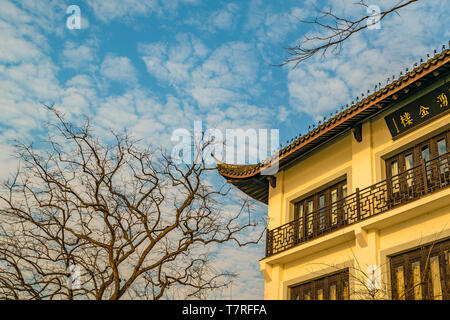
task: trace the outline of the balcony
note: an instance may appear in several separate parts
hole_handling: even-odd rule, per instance
[[[336,202],[307,214],[277,228],[266,231],[266,257],[268,257],[309,241],[382,213],[399,206],[416,200],[424,196],[450,186],[450,152],[449,152],[412,168],[397,175],[360,190],[356,187],[356,192]]]

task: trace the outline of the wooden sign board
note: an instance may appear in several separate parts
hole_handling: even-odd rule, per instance
[[[450,82],[449,82],[425,95],[420,98],[385,117],[385,120],[392,136],[395,137],[411,129],[424,122],[449,110],[450,88]]]

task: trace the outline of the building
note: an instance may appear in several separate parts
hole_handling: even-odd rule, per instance
[[[254,165],[240,165],[218,164],[219,173],[235,186],[250,196],[268,205],[268,229],[266,237],[266,256],[260,260],[260,268],[265,280],[264,299],[450,299],[450,107],[447,100],[450,96],[450,50],[443,51],[415,64],[413,68],[387,80],[386,86],[377,85],[374,92],[364,94],[349,106],[343,107],[278,152],[279,172],[272,177],[260,174],[267,165],[267,161]]]

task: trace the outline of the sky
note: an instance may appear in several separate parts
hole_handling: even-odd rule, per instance
[[[366,14],[364,8],[353,4],[355,0],[317,1],[310,0],[250,1],[190,0],[88,0],[84,1],[34,0],[0,0],[0,177],[6,176],[18,165],[12,157],[14,138],[37,141],[43,137],[44,125],[49,116],[42,107],[43,103],[53,104],[74,122],[89,115],[100,135],[110,130],[127,131],[153,145],[171,146],[171,135],[178,127],[193,131],[194,121],[202,121],[204,128],[231,128],[279,129],[281,143],[308,131],[308,126],[328,116],[342,105],[348,104],[380,82],[384,85],[388,76],[397,75],[436,49],[440,51],[450,38],[448,1],[421,0],[382,21],[379,29],[367,30],[352,37],[345,43],[340,53],[314,57],[295,68],[272,66],[281,63],[287,54],[284,48],[295,45],[305,35],[315,31],[299,21],[303,19],[313,19],[318,11],[332,7],[337,14],[354,17]],[[257,261],[264,256],[264,242],[257,246],[241,249],[229,246],[218,249],[224,265],[239,273],[239,281],[223,296],[244,299],[262,299],[264,283]],[[81,29],[69,29],[66,22],[74,12],[66,13],[70,4],[80,7]],[[373,1],[367,2],[385,9],[398,1]],[[261,205],[260,212],[265,215],[266,207]]]

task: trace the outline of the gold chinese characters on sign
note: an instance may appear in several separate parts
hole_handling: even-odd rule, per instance
[[[419,114],[421,117],[422,118],[423,118],[428,115],[429,115],[429,107],[421,106],[420,107]]]
[[[401,108],[387,116],[385,118],[386,123],[393,137],[394,137],[437,115],[445,112],[449,110],[448,105],[448,95],[450,91],[450,83],[446,83],[442,86],[432,91],[409,104]]]
[[[403,126],[405,127],[409,125],[411,125],[413,124],[413,120],[408,112],[405,112],[403,116],[400,116],[400,120]]]
[[[439,102],[441,108],[449,106],[448,105],[448,101],[447,96],[443,93],[441,93],[437,98],[437,102]]]

